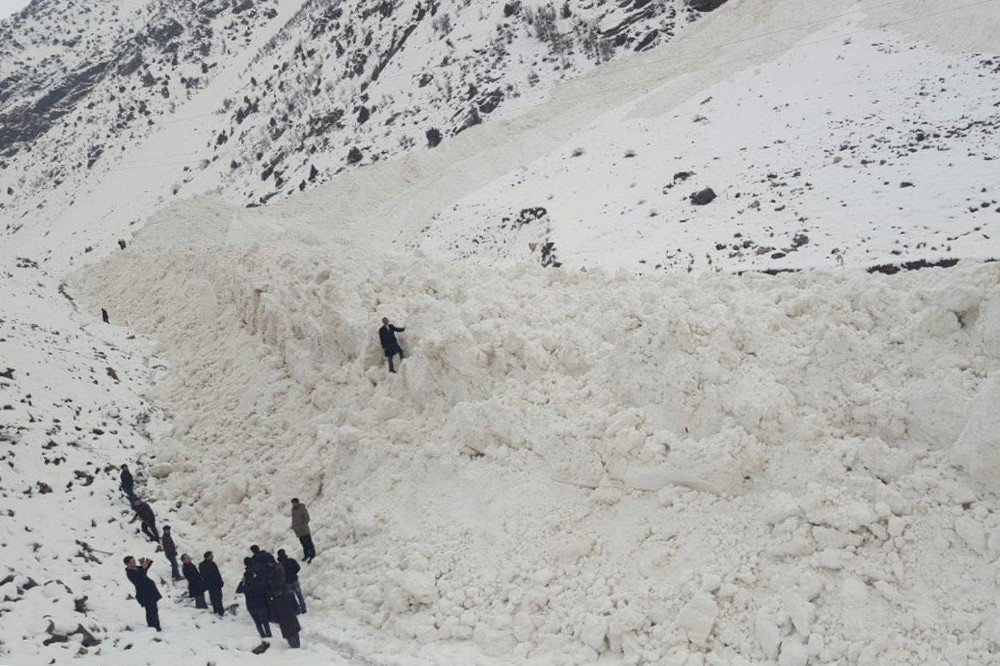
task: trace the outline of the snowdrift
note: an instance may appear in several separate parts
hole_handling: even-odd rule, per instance
[[[1000,365],[1000,266],[987,264],[883,276],[860,273],[639,278],[517,265],[499,269],[440,263],[423,256],[377,257],[288,218],[279,230],[262,212],[200,214],[193,203],[173,220],[155,221],[145,239],[79,277],[80,287],[130,324],[155,336],[171,370],[159,393],[175,427],[154,449],[162,493],[187,500],[179,511],[237,551],[253,541],[292,548],[286,502],[295,495],[309,505],[320,554],[304,583],[312,606],[375,638],[387,652],[393,637],[437,648],[468,644],[492,659],[577,664],[615,654],[625,663],[662,663],[704,651],[713,663],[832,661],[926,663],[950,654],[988,661],[997,589],[992,564],[1000,554],[1000,522],[996,517],[995,380],[985,381]],[[375,333],[382,315],[408,327],[400,337],[407,356],[397,377],[384,369]]]

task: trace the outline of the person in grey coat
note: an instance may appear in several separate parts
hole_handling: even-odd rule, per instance
[[[310,518],[309,514],[305,505],[300,502],[296,497],[291,500],[292,507],[291,512],[292,519],[291,528],[301,543],[303,548],[303,558],[306,562],[310,562],[315,558],[316,554],[309,526]]]

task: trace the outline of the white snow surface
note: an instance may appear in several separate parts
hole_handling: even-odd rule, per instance
[[[16,193],[0,214],[0,462],[0,545],[0,663],[93,663],[631,664],[994,663],[1000,648],[997,400],[1000,357],[1000,267],[991,262],[883,276],[860,270],[876,262],[996,257],[998,9],[995,0],[965,3],[732,0],[653,51],[612,61],[555,89],[546,86],[430,150],[361,131],[381,158],[280,203],[248,210],[232,204],[273,185],[228,172],[207,148],[223,128],[212,116],[251,74],[273,69],[260,50],[294,21],[298,4],[279,3],[273,19],[219,18],[252,45],[223,57],[207,89],[158,103],[156,125],[114,139],[94,171],[72,167],[104,125],[77,132],[71,115],[32,152],[21,151],[0,180]],[[258,642],[243,608],[220,622],[195,611],[128,518],[111,464],[132,462],[160,520],[174,525],[181,550],[217,552],[230,605],[248,543],[296,549],[286,510],[292,495],[308,503],[320,555],[302,576],[311,612],[302,618],[304,650],[291,654],[279,638],[262,658],[248,653]],[[162,592],[163,635],[146,630],[121,566],[124,553],[151,556]],[[401,373],[387,374],[374,336],[382,315],[406,326]],[[684,198],[699,186],[713,186],[720,198],[696,211]],[[495,228],[524,209],[531,219],[513,234]],[[87,32],[96,54],[118,22]],[[807,268],[775,277],[733,270]],[[537,266],[547,243],[559,270]],[[292,53],[300,44],[276,40],[275,53]],[[112,326],[97,323],[100,306],[111,311]],[[142,2],[118,9],[127,24]],[[102,642],[85,648],[79,626]]]
[[[287,498],[297,496],[309,505],[320,551],[305,583],[314,607],[350,632],[362,652],[412,642],[425,659],[440,659],[441,645],[472,645],[489,659],[584,664],[609,654],[626,663],[670,663],[702,655],[712,663],[803,662],[924,663],[955,649],[977,664],[989,660],[997,588],[993,564],[1000,553],[1000,525],[991,486],[981,486],[952,463],[956,440],[971,441],[974,477],[1000,463],[989,425],[964,427],[970,412],[989,414],[998,363],[1000,266],[979,263],[886,276],[851,271],[780,276],[715,274],[643,278],[519,265],[492,269],[417,255],[383,256],[323,235],[302,209],[246,211],[195,201],[158,217],[128,250],[87,271],[77,289],[93,294],[136,329],[154,336],[171,369],[158,393],[174,424],[149,459],[168,473],[157,488],[193,504],[178,510],[235,551],[248,540],[271,544],[288,540]],[[408,355],[397,377],[386,373],[373,332],[383,314],[408,328],[400,336]]]

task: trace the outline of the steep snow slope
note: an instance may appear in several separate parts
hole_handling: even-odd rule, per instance
[[[103,325],[70,301],[65,286],[31,261],[22,259],[3,264],[0,274],[0,417],[0,457],[5,467],[0,479],[3,562],[0,572],[0,662],[15,664],[67,663],[85,654],[93,663],[120,664],[171,663],[184,664],[233,663],[257,644],[243,621],[220,621],[187,608],[186,588],[168,583],[169,565],[139,534],[118,487],[117,465],[127,461],[140,470],[153,434],[164,429],[161,410],[142,397],[156,369],[150,366],[148,345],[121,327]],[[181,550],[197,554],[215,547],[227,584],[227,603],[235,602],[233,591],[240,572],[239,559],[199,533],[197,515],[186,521],[177,512],[187,498],[147,490],[146,479],[139,477],[139,493],[150,500],[162,524],[172,524]],[[124,578],[122,558],[125,553],[150,556],[157,562],[152,574],[165,598],[160,618],[171,638],[166,643],[144,625],[142,610],[131,597],[132,588]],[[317,636],[301,663],[339,663],[340,655]],[[264,662],[281,662],[280,649]]]
[[[410,241],[409,246],[450,257],[476,256],[489,261],[516,259],[579,266],[623,267],[638,272],[686,270],[790,269],[821,265],[870,266],[920,258],[1000,257],[1000,47],[990,55],[945,55],[928,44],[912,44],[900,33],[867,30],[846,22],[813,34],[764,67],[745,70],[674,106],[669,88],[652,90],[648,96],[610,112],[546,156],[519,167],[440,213]],[[719,197],[706,205],[695,205],[691,194],[709,187]]]
[[[739,160],[721,170],[709,160],[716,138],[685,118],[710,94],[763,111],[742,89],[803,72],[783,51],[816,39],[822,46],[791,51],[832,71],[849,62],[844,88],[882,101],[873,125],[803,76],[805,90],[864,131],[883,130],[888,108],[909,103],[927,121],[989,120],[995,76],[986,63],[998,49],[996,2],[957,4],[733,1],[705,20],[673,26],[680,39],[665,40],[669,3],[588,3],[571,19],[630,27],[615,54],[632,53],[655,25],[662,43],[654,50],[596,65],[580,34],[536,33],[536,2],[508,15],[498,2],[475,10],[456,2],[416,21],[412,5],[385,3],[359,23],[321,19],[326,4],[277,3],[274,17],[220,1],[189,17],[186,4],[130,4],[85,26],[87,52],[46,43],[46,61],[0,62],[19,94],[0,100],[3,118],[41,118],[51,125],[1,164],[5,326],[17,334],[1,342],[8,429],[23,428],[5,493],[22,495],[2,524],[16,578],[4,584],[2,649],[29,663],[70,660],[86,635],[44,645],[49,614],[59,635],[81,624],[101,640],[99,662],[239,661],[253,642],[245,617],[195,631],[199,616],[171,601],[163,643],[138,629],[116,554],[146,548],[120,527],[109,464],[129,451],[140,464],[163,462],[149,492],[196,549],[209,544],[223,554],[228,581],[250,537],[285,541],[287,492],[311,498],[324,552],[306,586],[319,612],[308,616],[305,659],[327,664],[356,649],[374,663],[625,662],[857,661],[867,663],[986,663],[995,658],[996,452],[997,275],[993,266],[884,278],[850,272],[764,279],[724,276],[637,279],[515,265],[493,270],[494,248],[451,266],[464,227],[421,235],[435,213],[477,202],[537,208],[494,192],[520,166],[584,198],[598,173],[612,197],[674,161],[606,141],[588,127],[634,137],[638,127],[690,132],[699,172],[739,183]],[[648,270],[627,240],[564,233],[555,260]],[[243,203],[294,190],[320,164],[314,186],[347,164],[351,146],[363,154],[357,166],[291,200],[250,212],[203,196],[152,217],[134,245],[129,229],[176,197],[207,191]],[[92,324],[100,305],[110,306],[113,318],[155,333],[170,370],[156,395],[140,400],[152,365],[142,344]],[[411,324],[403,342],[413,354],[399,378],[385,376],[373,340],[373,319],[386,312]],[[972,135],[947,137],[957,174],[995,188],[983,124]],[[929,154],[906,159],[942,189],[905,188],[947,215],[967,192],[968,181],[939,178]],[[486,114],[465,84],[489,92],[498,72],[527,79],[533,66],[541,79]],[[752,117],[768,139],[784,119],[814,152],[830,147],[810,134],[828,127],[783,110]],[[115,428],[80,446],[70,446],[68,396]],[[87,64],[137,54],[154,81],[112,69],[92,87],[75,77]],[[66,267],[109,255],[116,255],[66,292],[88,303],[79,315],[57,289]],[[929,100],[909,99],[919,82],[910,64],[955,77],[960,98],[927,86]],[[169,406],[173,420],[151,446],[137,423],[152,403]],[[591,157],[633,149],[645,168],[600,171]],[[885,188],[863,210],[899,226],[897,193]],[[75,102],[70,112],[28,114],[48,86]],[[96,566],[70,537],[95,534],[114,554]],[[549,169],[552,159],[583,146],[577,181]],[[707,222],[714,235],[734,211],[723,187]],[[794,155],[762,142],[751,163],[783,165]],[[816,159],[808,178],[832,188],[837,170]],[[804,111],[816,109],[793,90],[760,90]],[[799,255],[820,262],[831,245],[813,234]],[[416,23],[405,47],[373,78],[390,44]],[[546,245],[529,223],[512,256]],[[23,537],[42,522],[56,558]],[[445,8],[463,40],[440,46]],[[428,149],[425,123],[434,113],[445,141]],[[71,597],[92,592],[100,613],[73,610]],[[701,256],[706,238],[680,234],[682,252]],[[440,88],[402,75],[429,69],[448,81]],[[45,428],[68,461],[49,465]],[[762,212],[757,244],[783,211]],[[812,196],[796,193],[797,203],[833,220]],[[338,97],[310,94],[318,80],[338,86]],[[106,529],[86,528],[73,511],[108,521]],[[730,110],[716,103],[709,121],[728,126]],[[51,5],[86,22],[87,5]],[[491,224],[492,210],[475,209],[468,224]],[[324,132],[308,136],[314,118],[336,118]],[[878,74],[891,91],[870,90],[863,79]],[[347,60],[377,51],[353,76]],[[199,35],[212,30],[203,74]],[[484,122],[460,132],[473,105]],[[968,236],[953,254],[981,254]],[[418,241],[441,261],[407,249]],[[386,126],[396,102],[408,112]],[[914,242],[898,259],[921,257]],[[882,233],[875,250],[895,249]],[[90,146],[103,150],[88,169]]]
[[[987,410],[1000,358],[1000,271],[994,263],[884,277],[857,273],[782,276],[629,278],[519,266],[494,270],[414,256],[381,256],[312,228],[310,211],[294,207],[243,213],[195,201],[153,221],[149,236],[88,273],[84,286],[132,324],[155,335],[174,370],[161,390],[176,425],[154,453],[164,492],[219,509],[199,517],[232,550],[251,538],[271,543],[287,537],[287,519],[278,511],[292,495],[309,503],[321,552],[305,585],[315,608],[349,629],[363,652],[416,640],[422,659],[435,660],[441,645],[470,643],[495,660],[526,659],[534,663],[586,663],[608,654],[625,663],[680,663],[697,655],[711,663],[804,662],[927,663],[947,658],[982,663],[992,659],[997,589],[992,564],[1000,553],[995,494],[969,480],[949,459],[971,409]],[[407,325],[401,376],[387,375],[372,334],[382,314]],[[995,435],[984,428],[966,435],[974,469],[996,465]]]

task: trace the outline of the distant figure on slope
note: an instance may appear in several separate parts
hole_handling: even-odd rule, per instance
[[[122,251],[126,249],[126,241],[123,239],[119,239],[118,241],[118,245]]]
[[[288,557],[283,549],[277,550],[277,559],[284,570],[286,583],[289,589],[293,594],[296,600],[299,614],[304,614],[307,610],[304,598],[298,576],[301,568],[298,562],[294,559]]]
[[[397,327],[390,324],[388,318],[382,318],[383,325],[379,330],[379,336],[381,345],[387,360],[390,373],[396,373],[393,363],[393,357],[398,354],[401,362],[404,357],[403,352],[395,336],[395,333],[405,331],[405,327]]]
[[[148,570],[153,562],[147,558],[142,558],[137,566],[133,556],[125,556],[126,574],[135,587],[135,599],[145,610],[147,625],[161,632],[157,604],[161,596],[155,584],[148,576]]]
[[[244,594],[246,607],[253,620],[261,638],[267,638],[272,636],[269,624],[267,589],[266,579],[262,576],[258,576],[252,557],[244,558],[245,570],[243,577],[235,592]]]
[[[180,580],[182,577],[177,560],[177,549],[172,537],[171,528],[168,524],[163,527],[163,532],[161,540],[161,545],[165,556],[171,566],[171,576],[174,581]]]
[[[279,624],[282,636],[286,639],[291,648],[300,648],[300,634],[301,628],[296,616],[297,612],[296,602],[291,593],[286,590],[272,600],[270,606],[271,618]]]
[[[137,498],[133,505],[136,517],[140,519],[142,532],[152,541],[159,542],[160,538],[155,523],[155,516],[151,507],[146,502],[141,499]]]
[[[291,512],[292,519],[291,528],[299,540],[303,548],[303,558],[306,562],[310,562],[315,558],[316,554],[309,527],[310,517],[305,505],[299,502],[298,498],[294,498],[290,501],[292,505]]]
[[[101,309],[101,313],[102,319],[105,324],[109,324],[109,315],[106,309],[102,308]]]
[[[120,483],[120,488],[126,495],[130,505],[134,504],[136,497],[134,493],[134,479],[126,464],[121,464]]]
[[[199,570],[193,562],[191,556],[185,553],[181,556],[183,574],[187,581],[189,594],[195,601],[196,608],[203,609],[207,609],[207,605],[205,599],[205,586],[204,581]]]
[[[214,613],[220,616],[224,616],[224,608],[222,600],[222,590],[224,582],[219,571],[218,567],[214,562],[214,557],[213,552],[209,551],[204,554],[204,558],[199,567],[204,585],[208,593],[212,608]]]

